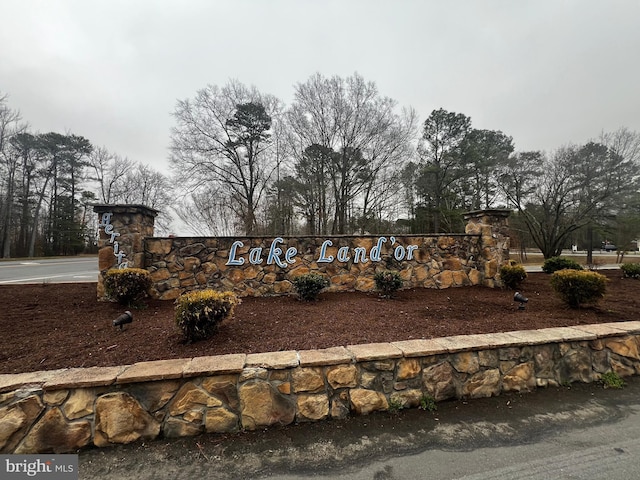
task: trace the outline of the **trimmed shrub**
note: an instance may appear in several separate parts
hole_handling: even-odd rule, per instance
[[[307,301],[311,301],[316,300],[321,290],[329,286],[329,280],[324,276],[314,273],[309,273],[294,277],[291,281],[296,291],[301,299]]]
[[[105,292],[108,298],[117,302],[122,305],[130,306],[139,302],[147,296],[147,292],[153,283],[150,274],[147,270],[136,268],[125,268],[123,269],[111,269],[106,272],[104,279]]]
[[[181,295],[176,299],[175,318],[176,323],[189,343],[208,338],[218,331],[219,324],[226,318],[232,316],[235,306],[241,302],[234,293],[228,291],[222,292],[210,289],[189,292]]]
[[[553,257],[546,259],[542,267],[542,271],[549,274],[553,273],[559,270],[567,269],[578,270],[583,270],[582,266],[576,262],[574,260],[562,257]]]
[[[402,287],[403,283],[400,274],[396,271],[387,270],[378,272],[374,275],[374,279],[377,289],[381,291],[383,296],[388,298],[392,296],[393,293]]]
[[[500,276],[503,282],[506,287],[514,290],[518,288],[522,282],[526,279],[527,275],[525,268],[521,265],[511,260],[508,264],[503,265],[500,269]]]
[[[568,304],[571,308],[577,308],[582,304],[595,303],[605,295],[607,278],[603,275],[592,271],[581,271],[570,269],[565,269],[554,272],[551,277],[551,286],[564,302]]]
[[[622,264],[620,267],[622,270],[625,278],[631,278],[640,279],[640,263],[628,263],[626,264]]]

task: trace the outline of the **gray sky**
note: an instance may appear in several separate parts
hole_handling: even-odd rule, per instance
[[[152,0],[0,0],[0,91],[9,94],[9,106],[19,110],[34,131],[70,132],[87,137],[93,144],[168,173],[168,146],[175,100],[189,98],[208,84],[224,85],[231,77],[290,103],[295,83],[306,81],[312,74],[349,76],[356,72],[377,84],[380,94],[416,109],[422,123],[433,109],[443,108],[470,116],[474,127],[499,130],[513,137],[516,150],[552,150],[568,143],[582,143],[623,126],[640,132],[640,0],[519,0],[393,0],[190,0],[177,1]]]

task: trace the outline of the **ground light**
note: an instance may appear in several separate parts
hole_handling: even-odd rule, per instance
[[[520,303],[518,310],[522,310],[526,309],[524,304],[528,302],[528,298],[524,297],[520,292],[516,292],[514,295],[514,301]]]
[[[125,311],[125,312],[114,320],[113,321],[113,326],[119,326],[121,331],[122,330],[124,325],[127,324],[132,323],[133,317],[130,311]]]

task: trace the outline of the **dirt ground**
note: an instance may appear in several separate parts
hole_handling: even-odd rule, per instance
[[[451,335],[494,332],[596,323],[638,320],[640,281],[622,278],[621,269],[599,271],[609,278],[607,294],[597,305],[576,310],[567,308],[554,293],[549,284],[549,275],[530,272],[520,291],[530,300],[523,311],[513,300],[514,291],[481,287],[461,287],[442,290],[416,289],[400,291],[391,299],[383,299],[376,293],[323,293],[316,302],[301,302],[294,296],[259,298],[243,298],[233,317],[223,323],[218,333],[209,340],[186,344],[174,322],[174,302],[147,300],[147,308],[132,311],[134,321],[120,329],[111,323],[126,309],[119,305],[96,301],[96,283],[71,284],[0,285],[0,373],[14,373],[71,367],[110,366],[146,361],[234,353],[255,353],[273,351],[315,349],[345,345],[439,337]]]

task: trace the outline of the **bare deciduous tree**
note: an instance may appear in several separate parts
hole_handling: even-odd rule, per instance
[[[90,178],[97,182],[99,191],[98,200],[106,204],[117,203],[126,192],[124,181],[134,167],[134,163],[127,158],[111,153],[104,147],[99,147],[94,149],[89,158],[89,162],[94,175]]]
[[[415,130],[415,113],[408,109],[399,114],[395,112],[396,102],[389,98],[380,96],[374,83],[365,81],[358,73],[345,79],[337,76],[326,78],[316,73],[306,83],[297,84],[293,104],[287,113],[287,121],[290,128],[289,143],[293,155],[299,168],[309,161],[309,148],[322,148],[327,152],[321,157],[326,161],[326,168],[316,167],[314,175],[329,175],[331,190],[318,192],[328,196],[318,200],[321,205],[332,205],[334,211],[331,226],[331,233],[345,233],[355,226],[356,216],[366,220],[371,211],[371,202],[384,171],[388,169],[400,169],[410,154],[411,144]],[[318,179],[306,184],[321,185],[323,179]],[[326,228],[321,221],[320,228]],[[323,231],[316,233],[330,233]]]
[[[15,232],[14,216],[16,191],[20,165],[20,154],[11,146],[11,139],[27,127],[21,123],[20,112],[9,107],[8,95],[0,93],[0,243],[2,247],[2,257],[6,258],[10,257],[11,252],[12,236]]]
[[[632,131],[625,127],[622,127],[613,132],[602,133],[599,140],[600,143],[610,148],[624,159],[640,164],[640,133]]]
[[[159,210],[156,225],[158,232],[168,232],[172,218],[170,210],[175,203],[173,196],[173,187],[168,177],[146,165],[134,162],[125,157],[109,152],[106,148],[102,147],[94,150],[90,156],[89,161],[93,174],[90,179],[97,182],[98,196],[98,201],[109,204],[138,204]]]
[[[230,205],[242,221],[245,235],[256,231],[256,212],[265,193],[277,165],[272,156],[270,135],[274,119],[280,109],[280,101],[273,96],[260,93],[255,87],[247,87],[235,80],[222,87],[210,85],[196,92],[195,99],[179,100],[173,114],[177,124],[173,129],[171,136],[171,160],[178,179],[190,192],[202,193],[207,190],[226,190],[232,201]]]
[[[618,211],[625,198],[637,191],[638,165],[621,157],[604,145],[591,142],[581,147],[570,146],[559,149],[550,158],[538,152],[531,152],[514,155],[504,169],[501,178],[501,191],[522,218],[528,229],[534,242],[546,258],[559,255],[573,232],[594,222],[598,222]]]

